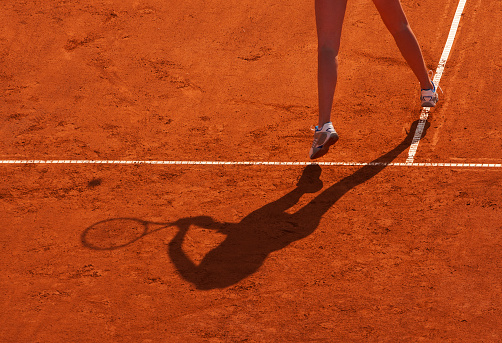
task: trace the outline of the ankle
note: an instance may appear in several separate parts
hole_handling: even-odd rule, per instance
[[[430,80],[428,82],[424,84],[425,83],[421,83],[421,88],[422,90],[426,90],[433,89],[434,87],[434,86]]]

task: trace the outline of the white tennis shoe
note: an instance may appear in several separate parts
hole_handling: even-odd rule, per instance
[[[437,93],[436,86],[433,81],[431,81],[433,88],[431,89],[422,89],[420,98],[422,105],[420,106],[425,107],[435,107],[439,99]],[[429,72],[429,76],[431,80],[433,79],[434,73],[431,69]]]
[[[330,146],[336,143],[339,137],[334,128],[331,122],[325,123],[320,129],[317,125],[314,130],[314,137],[312,146],[310,150],[310,159],[315,159],[321,157],[327,153]]]
[[[425,107],[435,107],[438,100],[438,95],[436,89],[436,87],[433,82],[433,89],[422,89],[421,92],[421,96],[420,98],[422,105],[420,106]]]

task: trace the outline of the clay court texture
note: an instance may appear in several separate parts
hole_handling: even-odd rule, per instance
[[[333,121],[341,140],[316,164],[310,164],[308,154],[317,117],[317,47],[313,1],[188,0],[184,1],[136,0],[41,1],[4,0],[0,2],[0,342],[502,342],[502,82],[502,2],[498,0],[467,0],[458,16],[458,26],[446,64],[441,60],[459,4],[459,0],[402,0],[402,4],[423,51],[428,68],[435,70],[442,65],[440,103],[420,122],[419,86],[370,0],[349,0],[343,31],[338,85],[333,108]],[[409,153],[414,142],[417,153]]]

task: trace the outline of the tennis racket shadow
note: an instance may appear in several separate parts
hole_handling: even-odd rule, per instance
[[[84,246],[90,249],[97,250],[114,250],[123,248],[134,243],[147,235],[164,229],[173,225],[170,223],[161,223],[145,221],[140,219],[123,217],[104,220],[96,223],[84,230],[81,236],[81,241]]]
[[[282,249],[292,243],[307,237],[316,230],[324,214],[346,193],[374,177],[411,145],[418,121],[413,123],[409,133],[395,148],[319,193],[314,199],[291,215],[287,210],[295,205],[305,193],[318,193],[324,187],[320,178],[322,170],[318,164],[308,165],[303,171],[295,188],[280,198],[252,212],[237,223],[218,222],[208,216],[183,218],[171,223],[153,223],[131,218],[119,218],[102,221],[86,229],[82,235],[82,241],[85,246],[97,250],[108,250],[121,248],[133,243],[146,235],[172,226],[177,228],[177,232],[169,244],[168,253],[180,276],[200,290],[208,290],[228,287],[236,284],[256,272],[271,253]],[[204,256],[199,264],[195,264],[183,250],[183,242],[191,225],[219,231],[225,235],[224,240]],[[126,231],[131,233],[129,238],[114,239],[113,228],[111,234],[98,232],[110,225],[117,226],[119,234],[124,227],[132,227]],[[424,136],[430,124],[426,123],[422,136]]]
[[[177,228],[181,230],[187,229],[192,225],[198,225],[207,228],[219,229],[213,225],[215,223],[211,217],[203,216],[193,218],[185,218],[172,222],[159,222],[147,221],[136,218],[126,217],[108,219],[97,222],[84,230],[81,235],[81,242],[83,246],[93,250],[114,250],[127,247],[148,235],[168,228]]]

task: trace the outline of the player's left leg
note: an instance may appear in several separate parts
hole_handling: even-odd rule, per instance
[[[374,3],[386,27],[393,36],[396,43],[402,55],[414,73],[420,83],[422,90],[435,90],[434,86],[429,78],[427,70],[420,47],[415,36],[410,27],[399,0],[373,0]]]

